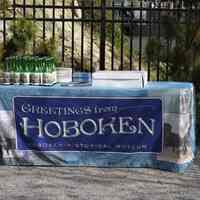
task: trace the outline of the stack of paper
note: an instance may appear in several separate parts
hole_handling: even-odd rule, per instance
[[[147,81],[147,72],[145,71],[101,71],[93,73],[93,84],[96,85],[101,85],[103,86],[109,84],[113,84],[116,86],[124,86],[124,84],[128,86],[130,86],[134,88],[142,88],[146,85]]]

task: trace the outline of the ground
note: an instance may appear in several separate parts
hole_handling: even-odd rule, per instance
[[[200,200],[200,154],[199,152],[192,166],[183,174],[171,173],[158,170],[146,169],[128,169],[94,168],[74,168],[64,167],[60,168],[48,167],[50,168],[42,167],[14,167],[0,166],[0,200],[62,200],[132,200],[176,200]]]

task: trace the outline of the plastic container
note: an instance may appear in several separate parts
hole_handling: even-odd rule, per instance
[[[120,88],[125,86],[127,87],[131,86],[133,88],[144,88],[147,83],[147,72],[143,71],[101,71],[93,73],[93,84],[105,87],[108,85],[113,85]]]
[[[57,67],[56,72],[56,74],[54,71],[54,76],[56,76],[57,82],[60,83],[68,83],[72,81],[72,68],[61,67]]]
[[[87,83],[91,83],[92,81],[92,74],[88,72],[74,72],[72,76],[72,81],[74,82]]]

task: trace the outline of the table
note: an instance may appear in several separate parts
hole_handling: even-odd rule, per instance
[[[195,143],[195,108],[194,89],[192,83],[164,82],[149,82],[143,89],[136,89],[129,85],[97,85],[83,87],[79,86],[71,87],[63,87],[58,84],[50,87],[40,86],[0,86],[0,164],[5,165],[73,166],[119,167],[148,167],[177,172],[182,172],[191,164],[194,157],[196,148]],[[43,111],[36,109],[34,103],[40,106],[41,102],[45,101],[50,105],[55,107],[59,101],[59,108],[63,110],[54,111],[51,106],[50,111],[46,107],[40,107]],[[72,111],[66,110],[65,105],[75,106],[79,104],[84,105],[73,117]],[[90,116],[88,109],[95,109],[97,105],[96,117],[99,116],[98,121],[93,120],[89,117],[85,119],[86,115]],[[129,105],[129,109],[122,112],[122,116],[112,118],[119,108],[122,109],[124,105]],[[23,139],[19,135],[22,130],[22,122],[18,122],[20,114],[30,116],[30,120],[23,118]],[[74,119],[82,119],[81,124],[77,124],[73,121],[62,121],[69,118]],[[126,113],[138,116],[137,126],[132,123],[136,123],[136,119],[126,116]],[[38,124],[38,127],[32,127],[27,123],[33,123],[32,116]],[[135,105],[143,106],[143,112],[136,106],[133,111],[131,101]],[[55,112],[53,117],[59,118],[60,122],[52,120],[53,119],[49,112]],[[114,124],[105,120],[103,123],[102,114],[110,119]],[[31,140],[27,139],[29,133],[25,133],[25,126],[32,136]],[[154,126],[153,115],[157,114],[155,118],[159,123]],[[37,129],[39,132],[36,137],[31,131]],[[33,116],[36,112],[42,119],[37,119]],[[145,115],[149,116],[152,120],[145,121]],[[65,128],[69,123],[73,133],[69,133],[70,128]],[[105,106],[99,111],[101,103]],[[154,105],[149,111],[149,104]],[[65,111],[65,118],[61,117]],[[38,128],[40,123],[42,131]],[[92,138],[96,138],[92,144]],[[47,119],[46,124],[42,124]],[[77,144],[72,143],[77,140]],[[54,139],[57,143],[53,143]],[[89,105],[92,107],[85,107]],[[155,134],[153,131],[155,127]],[[13,111],[14,106],[15,114]]]

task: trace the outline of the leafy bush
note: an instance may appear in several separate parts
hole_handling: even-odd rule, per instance
[[[58,53],[57,48],[58,50],[57,41],[57,40],[53,38],[50,38],[50,39],[39,42],[39,44],[38,44],[34,53],[36,55],[41,57],[45,56],[54,57],[56,63],[58,66],[59,58]]]
[[[184,15],[180,15],[178,21],[176,17],[172,15],[167,15],[162,17],[162,29],[163,33],[161,41],[154,37],[148,41],[145,51],[145,57],[147,62],[151,63],[151,66],[156,68],[158,60],[160,61],[160,71],[161,79],[165,79],[167,76],[169,80],[180,81],[186,81],[194,83],[197,95],[197,124],[199,127],[200,115],[200,53],[200,24],[196,20],[198,16],[191,13],[189,9]],[[190,4],[191,7],[191,1]]]
[[[37,31],[37,28],[35,24],[31,21],[29,21],[25,19],[19,19],[21,20],[14,21],[10,28],[11,34],[12,32],[12,37],[13,41],[18,49],[26,48],[28,44],[28,42],[32,40],[34,37]]]
[[[34,23],[23,18],[24,19],[20,19],[13,22],[10,27],[11,37],[7,42],[5,46],[5,51],[3,56],[4,58],[9,56],[26,53],[26,49],[27,50],[30,43],[34,37],[37,31],[37,27]]]
[[[146,46],[145,52],[146,56],[146,60],[152,64],[152,66],[156,66],[157,59],[161,61],[161,77],[165,77],[168,76],[170,80],[183,81],[190,81],[195,83],[196,88],[199,93],[200,91],[200,83],[199,79],[200,73],[200,25],[194,22],[183,24],[177,24],[175,25],[173,17],[169,16],[164,16],[163,21],[164,38],[160,42],[157,38],[153,38],[149,40]]]
[[[14,55],[24,55],[24,54],[28,53],[29,45],[33,40],[38,30],[38,28],[35,24],[34,22],[27,20],[23,18],[13,22],[10,27],[11,37],[6,44],[5,49],[3,54],[3,58]],[[39,42],[34,53],[36,55],[41,57],[46,56],[54,57],[57,64],[59,59],[58,57],[57,48],[57,42],[55,39],[51,38],[50,39],[43,41]]]
[[[0,12],[6,12],[8,10],[9,6],[10,6],[9,1],[5,0],[1,0],[0,3]]]

